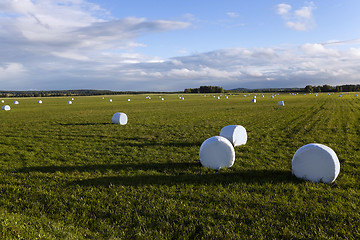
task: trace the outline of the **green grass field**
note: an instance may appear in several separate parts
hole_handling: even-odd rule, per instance
[[[66,103],[69,98],[43,98],[43,104],[37,104],[37,98],[19,98],[20,105],[11,104],[16,99],[3,99],[12,107],[11,111],[0,111],[0,239],[249,239],[360,239],[360,153],[360,98],[345,93],[343,97],[336,95],[280,95],[272,99],[268,93],[263,98],[258,95],[257,104],[251,103],[251,97],[235,96],[220,100],[199,95],[184,95],[185,101],[179,100],[177,95],[163,95],[166,101],[160,101],[158,95],[151,95],[151,100],[145,99],[146,95],[91,97],[76,97],[71,106]],[[341,164],[340,174],[333,184],[317,184],[297,179],[291,172],[291,160],[297,149],[308,143],[319,143],[327,145],[336,152]],[[200,146],[207,138],[218,135],[222,127],[234,124],[243,125],[248,131],[248,144],[235,148],[236,156],[235,164],[230,168],[216,172],[201,166],[198,155]],[[125,112],[129,120],[126,126],[111,124],[111,117],[116,112]],[[285,107],[277,106],[280,99],[285,101]]]

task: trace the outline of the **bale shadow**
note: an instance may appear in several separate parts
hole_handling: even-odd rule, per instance
[[[240,171],[223,173],[197,174],[160,175],[155,175],[125,176],[117,176],[103,177],[73,181],[67,184],[70,186],[74,185],[83,186],[93,186],[93,187],[114,185],[131,186],[162,185],[171,186],[184,184],[205,185],[226,185],[236,183],[259,184],[273,183],[273,184],[286,182],[295,184],[303,182],[303,180],[301,180],[292,175],[291,171],[273,170],[242,170]]]
[[[64,173],[79,172],[96,172],[94,171],[105,172],[111,170],[116,171],[125,170],[129,171],[138,170],[148,171],[153,170],[161,172],[170,169],[174,171],[178,171],[187,170],[192,168],[201,166],[201,163],[190,162],[178,163],[174,163],[168,162],[170,163],[154,163],[132,164],[104,164],[72,166],[46,166],[28,167],[24,167],[17,170],[17,172],[22,173],[38,172],[45,173],[51,173],[60,172]]]
[[[63,126],[88,126],[103,125],[111,125],[111,123],[58,123],[58,125]]]

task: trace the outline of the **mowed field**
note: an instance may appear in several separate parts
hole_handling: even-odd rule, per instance
[[[240,95],[217,99],[200,95],[184,95],[185,100],[179,100],[177,95],[161,95],[166,100],[161,102],[158,95],[151,95],[151,101],[143,95],[75,97],[72,105],[67,104],[69,98],[42,98],[43,104],[36,103],[39,98],[3,99],[12,107],[11,111],[0,111],[0,239],[248,239],[360,239],[360,98],[346,92],[341,98],[338,94],[300,95],[281,94],[273,99],[266,93],[264,98],[258,95],[256,104],[250,102],[252,97]],[[341,165],[340,174],[333,184],[317,184],[297,179],[292,175],[291,160],[297,149],[308,143],[319,143],[329,146],[337,153]],[[248,137],[247,145],[235,147],[236,159],[232,167],[218,172],[202,167],[198,157],[200,145],[209,137],[219,135],[222,127],[233,124],[242,125],[247,129]],[[111,117],[116,112],[125,112],[128,117],[128,125],[111,125]],[[277,106],[280,99],[285,101],[285,107]],[[18,100],[20,104],[14,105],[13,100]]]

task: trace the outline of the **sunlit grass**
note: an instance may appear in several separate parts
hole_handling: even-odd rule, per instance
[[[184,95],[185,100],[179,100],[177,95],[162,95],[166,101],[161,101],[158,95],[151,95],[152,99],[145,99],[147,95],[92,97],[76,97],[71,106],[66,103],[69,98],[43,98],[43,104],[37,104],[38,98],[19,99],[20,105],[12,105],[13,99],[5,99],[5,104],[11,105],[11,112],[0,111],[0,195],[0,238],[25,239],[61,239],[198,238],[242,239],[247,238],[324,238],[359,238],[360,214],[358,210],[360,193],[359,184],[360,100],[352,94],[345,94],[340,98],[336,95],[280,95],[273,99],[267,93],[264,98],[258,96],[256,104],[251,103],[251,97],[245,97],[241,95],[218,99],[197,95]],[[304,145],[312,142],[321,143],[331,147],[337,154],[341,163],[340,175],[333,184],[316,184],[296,179],[291,173],[291,159],[296,150]],[[231,124],[243,125],[248,131],[247,145],[236,147],[236,161],[232,168],[222,170],[218,173],[200,166],[198,156],[199,148],[202,142],[208,138],[219,134],[222,127]],[[111,117],[116,112],[125,112],[128,116],[128,124],[123,126],[111,124]],[[279,100],[285,100],[284,108],[277,105]]]

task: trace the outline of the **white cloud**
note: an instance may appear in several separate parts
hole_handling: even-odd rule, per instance
[[[287,16],[289,13],[292,7],[290,6],[292,5],[281,3],[283,4],[278,4],[277,7],[277,13],[282,16],[284,17],[288,17]]]
[[[241,16],[237,13],[233,12],[227,12],[226,15],[232,18],[237,18]]]
[[[313,12],[316,8],[315,4],[312,2],[306,2],[306,6],[301,7],[301,8],[294,11],[292,11],[292,6],[288,4],[283,3],[276,6],[277,14],[281,16],[284,20],[286,26],[295,30],[300,31],[305,31],[314,28],[316,24],[314,19]]]

